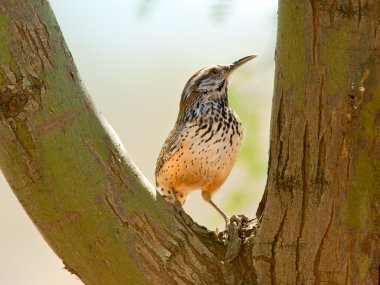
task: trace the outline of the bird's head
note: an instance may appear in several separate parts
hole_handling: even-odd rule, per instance
[[[215,98],[227,96],[227,88],[229,76],[240,66],[256,57],[256,55],[250,55],[238,60],[231,64],[226,64],[212,65],[208,67],[203,68],[196,72],[187,82],[182,93],[181,100],[181,106],[188,106],[195,102],[200,100],[204,101]]]

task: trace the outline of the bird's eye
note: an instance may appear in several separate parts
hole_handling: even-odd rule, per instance
[[[210,70],[210,73],[214,74],[218,74],[220,72],[216,69],[214,68]]]

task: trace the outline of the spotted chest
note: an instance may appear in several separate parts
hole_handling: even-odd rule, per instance
[[[179,201],[183,204],[189,192],[198,189],[212,193],[220,187],[228,176],[235,161],[243,139],[243,129],[240,121],[237,116],[232,110],[228,109],[226,113],[208,117],[204,116],[191,122],[184,124],[179,131],[178,138],[173,146],[175,149],[172,154],[162,166],[156,178],[157,185],[161,188],[165,197],[170,201],[174,193]]]

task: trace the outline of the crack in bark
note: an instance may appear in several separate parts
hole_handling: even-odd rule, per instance
[[[197,280],[196,284],[207,284],[207,279],[202,278],[207,276],[207,264],[205,264],[201,262],[195,257],[198,253],[196,252],[195,248],[192,244],[192,240],[191,242],[187,234],[183,232],[183,236],[181,237],[187,242],[183,243],[186,254],[183,255],[183,261],[187,268],[191,268],[193,273],[191,274],[192,280],[196,279]],[[201,268],[200,270],[197,268]]]
[[[288,128],[290,129],[287,131],[288,137],[287,135],[288,140],[284,141],[283,140],[282,136],[285,130],[284,128],[278,135],[280,144],[279,152],[277,156],[277,158],[278,164],[277,162],[276,176],[280,178],[283,182],[284,181],[288,180],[285,173],[289,161],[290,145],[289,141],[290,139],[290,135],[292,130],[293,116],[293,111],[290,116]],[[282,115],[282,117],[281,121],[284,121],[280,124],[282,124],[282,126],[286,119],[284,115]],[[286,145],[286,152],[284,155],[284,145]],[[281,102],[282,104],[283,106],[283,102]],[[292,191],[291,194],[293,195]]]
[[[268,263],[271,263],[271,258],[266,257],[268,256],[261,255],[257,255],[259,256],[254,256],[253,259],[257,260],[261,260]]]
[[[84,142],[84,143],[86,147],[90,152],[94,158],[97,163],[108,173],[112,172],[111,171],[111,170],[108,163],[107,163],[96,149],[92,142],[88,139],[87,138]]]
[[[63,215],[57,218],[52,218],[49,220],[45,222],[41,223],[41,227],[45,229],[46,230],[51,230],[49,231],[59,228],[63,228],[67,227],[76,223],[82,219],[82,215],[80,212],[76,211],[65,211]]]
[[[348,183],[350,175],[349,176],[350,172],[351,160],[350,155],[347,159],[346,175],[347,183]],[[352,145],[353,144],[350,144],[350,148],[348,152],[351,153]]]
[[[108,166],[110,170],[116,177],[120,183],[126,187],[126,191],[130,189],[130,185],[128,183],[127,176],[122,165],[118,155],[119,155],[113,147],[111,147],[106,143],[104,143],[104,145],[109,151],[111,155],[111,161],[107,161]]]
[[[339,0],[333,0],[333,2],[329,8],[329,14],[330,22],[330,26],[333,26],[335,17],[335,14],[337,6],[337,1]]]
[[[120,221],[122,225],[128,225],[128,221],[123,218],[122,215],[119,214],[117,209],[116,208],[113,204],[113,203],[110,199],[107,193],[104,194],[106,204],[108,205],[114,214],[116,218]]]
[[[38,57],[40,61],[42,69],[43,70],[47,70],[48,65],[49,61],[48,59],[44,60],[43,55],[43,53],[40,48],[38,43],[37,37],[34,30],[33,30],[28,27],[24,27],[24,30],[28,41],[31,45],[30,46],[32,51],[35,51],[35,53]]]
[[[374,32],[373,36],[375,39],[376,40],[377,38],[378,30],[380,26],[380,18],[377,22],[377,24],[375,20],[374,22]]]
[[[346,267],[345,282],[344,284],[349,284],[348,279],[349,281],[349,264],[347,263]]]
[[[61,129],[61,130],[66,128],[74,122],[80,113],[78,112],[68,111],[59,115],[58,115],[46,122],[37,126],[37,130],[39,134],[45,134],[49,133],[53,130],[57,129]]]
[[[277,130],[278,134],[277,134],[280,139],[281,137],[281,135],[283,126],[284,116],[283,109],[284,105],[283,100],[283,89],[281,89],[279,101],[279,104],[277,116]],[[280,141],[281,143],[281,140]]]
[[[319,30],[319,23],[320,17],[319,12],[320,14],[319,1],[317,0],[310,0],[311,7],[312,13],[313,29],[313,33],[312,52],[313,63],[315,66],[316,62],[316,48],[318,40]]]
[[[165,271],[164,270],[164,269],[162,265],[161,266],[160,258],[156,252],[151,248],[148,247],[149,243],[145,242],[144,238],[140,237],[139,242],[135,244],[136,249],[139,254],[140,258],[145,261],[144,266],[151,277],[155,272],[156,276],[162,275],[158,273]]]
[[[168,272],[171,274],[175,273],[172,267],[168,266],[169,254],[170,250],[160,242],[158,237],[155,231],[150,228],[147,224],[150,224],[148,217],[143,214],[135,213],[129,218],[130,222],[127,224],[129,231],[133,234],[135,241],[134,249],[135,248],[139,256],[144,262],[141,263],[141,266],[143,266],[146,273],[150,279],[159,280],[166,283],[171,282],[165,277],[164,272]],[[176,246],[176,241],[172,244]],[[161,250],[165,247],[165,251]]]
[[[319,266],[321,255],[322,250],[325,239],[327,235],[330,230],[334,213],[334,209],[335,205],[334,200],[331,205],[330,212],[330,218],[325,231],[320,242],[314,261],[313,271],[315,279],[315,283],[316,285],[320,284],[321,281],[320,281],[318,268]]]
[[[35,7],[33,7],[34,14],[38,20],[39,22],[39,23],[43,29],[43,34],[46,35],[46,41],[44,41],[46,44],[46,48],[48,51],[51,47],[50,41],[51,37],[51,33],[50,33],[48,28],[46,24],[43,21],[41,17]],[[53,65],[54,67],[54,64]]]
[[[285,142],[283,140],[284,124],[286,119],[284,113],[283,90],[281,89],[280,97],[279,108],[277,119],[278,128],[279,146],[279,150],[278,154],[277,159],[278,162],[282,162],[282,167],[278,164],[278,167],[281,167],[278,171],[279,174],[280,172],[282,177],[285,177],[285,173],[287,166],[289,158],[289,141],[286,142],[287,150],[287,151],[284,157],[283,153],[284,147]],[[292,117],[291,115],[288,134],[290,134],[292,125]],[[285,160],[282,159],[285,158]]]
[[[159,268],[158,270],[154,265],[151,265],[152,260],[148,259],[146,255],[142,254],[139,255],[139,256],[143,262],[144,266],[147,266],[149,270],[148,271],[146,267],[145,269],[144,267],[145,271],[149,272],[149,276],[147,276],[147,278],[150,282],[154,282],[156,284],[160,283],[161,284],[166,284],[164,283],[169,281],[167,280],[162,278],[161,274],[159,274],[163,271]],[[140,249],[140,247],[138,245],[136,248]]]
[[[278,230],[274,237],[271,250],[270,267],[270,273],[271,285],[275,285],[278,284],[276,279],[276,275],[275,270],[276,266],[275,247],[276,249],[277,245],[280,235],[282,235],[283,229],[287,215],[287,213],[288,209],[286,208],[281,222]]]
[[[21,38],[21,39],[18,38],[17,40],[19,44],[19,47],[22,48],[22,51],[24,54],[29,56],[28,52],[25,50],[24,46],[26,43],[29,47],[29,48],[31,47],[31,43],[29,38],[25,31],[24,26],[19,22],[15,22],[15,27],[18,33]],[[24,56],[23,58],[25,58]],[[26,40],[23,40],[24,39]]]
[[[317,198],[318,204],[321,202],[321,198],[324,193],[324,188],[326,181],[325,181],[326,153],[326,145],[324,137],[324,135],[322,135],[322,136],[319,143],[318,151],[317,180],[317,189],[319,190],[317,194]]]
[[[354,13],[354,9],[352,0],[348,0],[348,7],[347,12],[349,15],[353,15]]]
[[[321,125],[323,109],[323,92],[325,76],[324,75],[324,71],[320,76],[320,83],[319,98],[319,102],[318,107],[319,111],[318,122],[318,138],[320,138],[321,134]]]
[[[358,31],[360,29],[360,25],[362,17],[362,11],[361,0],[358,0],[358,20],[357,27]]]
[[[173,278],[175,281],[177,277],[178,279],[177,278],[178,283],[176,284],[180,284],[183,285],[181,284],[189,285],[193,285],[195,284],[188,281],[188,280],[178,274],[178,272],[174,271],[171,272],[176,276],[173,276]]]
[[[301,164],[302,166],[302,175],[303,181],[302,185],[303,191],[302,195],[301,216],[300,226],[296,244],[296,272],[297,270],[296,280],[297,284],[299,283],[300,273],[300,240],[302,236],[304,230],[306,210],[309,203],[310,181],[310,151],[309,132],[307,119],[304,130],[303,143],[303,160]]]
[[[7,125],[13,133],[14,139],[13,143],[17,145],[21,156],[23,157],[25,168],[26,168],[24,173],[31,183],[36,183],[42,178],[35,160],[36,151],[37,147],[37,143],[35,138],[33,132],[27,122],[22,122],[11,120]]]

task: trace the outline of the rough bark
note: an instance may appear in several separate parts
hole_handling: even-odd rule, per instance
[[[304,1],[280,0],[279,7],[276,57],[275,88],[272,110],[269,169],[265,194],[258,213],[263,219],[254,241],[253,256],[259,284],[375,284],[379,283],[380,219],[380,29],[380,1]]]
[[[255,223],[245,221],[240,230],[235,223],[229,229],[229,238],[224,240],[196,224],[179,208],[167,204],[133,165],[113,132],[96,112],[81,83],[72,59],[48,3],[42,0],[1,0],[0,5],[0,166],[15,194],[47,242],[72,272],[86,284],[315,284],[326,282],[333,284],[375,284],[379,277],[380,194],[379,190],[380,164],[380,56],[379,43],[380,5],[375,1],[309,1],[289,0],[279,1],[279,23],[276,59],[276,86],[273,100],[270,155],[267,187],[258,212],[262,219],[256,235]]]

